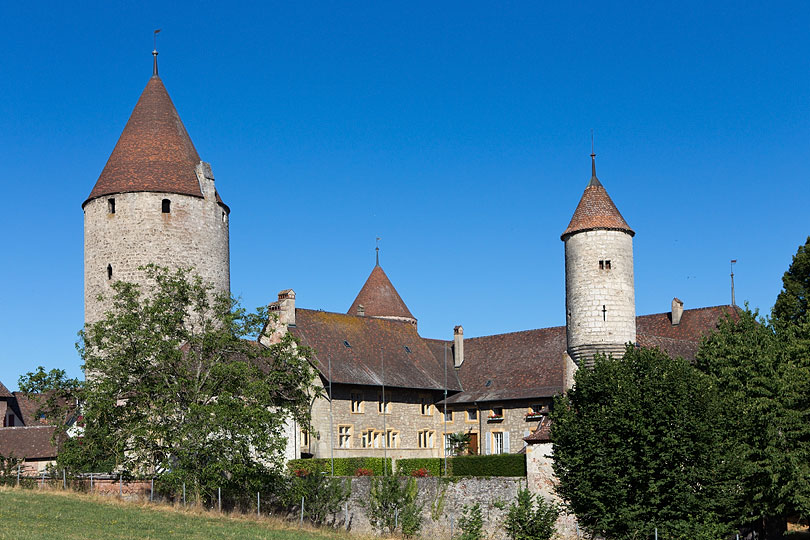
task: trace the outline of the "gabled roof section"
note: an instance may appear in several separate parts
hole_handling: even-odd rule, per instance
[[[4,386],[2,382],[0,382],[0,398],[9,398],[13,397],[10,391]]]
[[[683,310],[679,325],[672,325],[671,312],[667,312],[636,317],[637,340],[638,344],[644,347],[657,347],[666,352],[673,357],[679,356],[693,363],[702,338],[714,331],[723,317],[727,315],[735,317],[737,313],[737,307],[729,305],[716,306]]]
[[[165,192],[204,197],[194,168],[201,160],[159,76],[155,73],[147,84],[98,180],[85,203],[95,198],[116,193],[129,192]]]
[[[328,380],[330,375],[333,383],[379,386],[435,390],[444,390],[445,372],[443,363],[435,357],[430,348],[418,334],[414,325],[405,322],[296,308],[296,325],[289,327],[289,331],[301,340],[302,344],[315,349],[315,365],[324,379]],[[452,357],[448,355],[447,383],[449,390],[456,391],[461,390],[453,373]]]
[[[549,397],[564,392],[564,354],[566,347],[565,327],[547,328],[473,338],[465,338],[464,343],[464,362],[457,373],[464,391],[447,399],[447,403],[494,402],[504,400]]]
[[[33,426],[31,427],[16,427],[0,428],[0,455],[21,458],[28,460],[37,459],[56,459],[58,448],[51,443],[55,428],[51,426]]]
[[[349,309],[348,314],[356,315],[358,306],[363,305],[366,317],[376,317],[400,319],[409,319],[415,322],[416,318],[411,313],[383,270],[378,264],[373,269],[370,275]]]
[[[592,154],[592,177],[583,194],[568,226],[561,236],[562,241],[574,233],[596,229],[625,231],[633,237],[635,233],[628,225],[603,186],[596,176],[595,167],[595,154]]]

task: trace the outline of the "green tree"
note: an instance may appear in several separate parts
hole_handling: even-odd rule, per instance
[[[638,349],[629,345],[622,360],[596,356],[593,368],[577,370],[573,389],[557,399],[552,415],[553,469],[559,480],[558,492],[581,526],[595,534],[614,539],[645,537],[657,527],[662,538],[716,539],[730,531],[730,517],[726,515],[730,486],[723,481],[734,476],[721,452],[715,420],[720,410],[720,400],[708,377],[681,358],[673,359],[659,349]]]
[[[472,435],[468,432],[459,431],[448,435],[449,455],[458,455],[467,454]]]
[[[417,501],[418,491],[417,484],[414,478],[409,478],[402,483],[396,476],[372,477],[368,499],[364,503],[368,519],[371,525],[381,533],[387,532],[392,534],[399,529],[405,537],[415,536],[421,530],[423,505]]]
[[[703,341],[697,356],[698,366],[712,377],[724,403],[717,417],[722,435],[721,440],[728,461],[738,463],[737,481],[739,490],[733,504],[740,516],[745,517],[763,539],[781,538],[786,531],[787,517],[791,515],[807,516],[810,512],[810,390],[810,356],[808,352],[808,334],[807,314],[794,317],[795,313],[781,312],[785,318],[777,325],[772,325],[747,308],[721,321],[717,331]]]
[[[510,505],[507,511],[504,527],[511,540],[549,540],[555,533],[555,524],[559,514],[559,510],[555,504],[547,502],[538,494],[536,500],[527,489],[521,489],[518,493],[515,502]]]
[[[214,294],[212,287],[186,270],[172,271],[151,265],[143,268],[150,283],[146,292],[133,283],[115,282],[109,309],[101,320],[83,329],[77,347],[83,359],[87,379],[84,386],[82,413],[88,429],[103,433],[116,444],[121,467],[136,473],[158,474],[165,484],[177,487],[184,482],[198,502],[211,496],[217,487],[253,490],[279,471],[285,443],[285,424],[290,418],[307,427],[315,373],[309,362],[311,350],[302,346],[289,334],[268,348],[250,339],[260,335],[268,319],[264,309],[249,314],[227,295]]]
[[[462,514],[458,521],[458,526],[460,533],[453,540],[484,540],[483,524],[484,524],[483,516],[479,502],[472,505],[463,505]]]

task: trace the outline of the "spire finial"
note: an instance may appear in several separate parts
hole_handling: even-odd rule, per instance
[[[156,42],[157,34],[160,33],[161,29],[155,29],[153,35],[153,52],[152,50],[153,58],[153,76],[158,76],[158,67],[157,58],[158,52],[156,48]]]
[[[590,155],[592,159],[592,177],[589,183],[588,187],[595,186],[602,186],[598,179],[596,175],[595,160],[596,155],[594,149],[594,138],[593,129],[591,129],[592,151]]]
[[[380,266],[379,261],[379,242],[381,239],[380,237],[376,237],[376,245],[375,249],[376,253],[376,265],[374,266]]]

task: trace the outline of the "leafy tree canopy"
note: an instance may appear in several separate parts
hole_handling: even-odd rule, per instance
[[[717,419],[726,458],[739,464],[737,479],[739,490],[734,506],[740,516],[748,516],[753,527],[765,538],[781,538],[786,528],[786,518],[791,515],[808,516],[810,511],[810,357],[808,344],[810,331],[806,315],[786,324],[773,325],[747,308],[721,321],[717,331],[703,341],[697,356],[697,365],[711,377],[724,403]]]
[[[713,422],[722,407],[710,379],[683,359],[673,359],[658,349],[637,349],[629,345],[622,360],[597,356],[592,369],[578,369],[573,390],[558,398],[552,414],[553,467],[559,481],[557,490],[582,527],[595,534],[614,539],[649,537],[656,526],[662,538],[718,539],[730,530],[730,518],[724,513],[728,505],[729,488],[722,480],[730,476],[720,450],[719,435]]]
[[[198,501],[212,494],[219,486],[254,490],[257,484],[279,471],[285,445],[285,423],[291,418],[308,427],[315,372],[309,362],[312,350],[302,346],[289,334],[268,348],[251,339],[261,335],[269,317],[263,308],[250,314],[228,295],[215,294],[212,287],[188,270],[171,271],[152,265],[143,268],[150,286],[142,291],[137,284],[116,281],[105,317],[81,331],[77,347],[84,362],[86,380],[81,391],[82,412],[87,434],[97,436],[95,452],[115,454],[118,467],[133,472],[159,475],[172,486],[185,482]]]

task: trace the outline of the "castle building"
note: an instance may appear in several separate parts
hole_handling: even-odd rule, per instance
[[[268,308],[273,315],[262,343],[271,344],[289,332],[314,350],[313,364],[323,391],[312,404],[312,429],[307,433],[291,425],[287,457],[387,456],[391,458],[444,456],[448,435],[463,431],[471,436],[470,452],[488,454],[524,451],[526,442],[544,444],[548,442],[548,416],[554,397],[570,388],[577,366],[588,366],[596,353],[622,355],[627,344],[658,347],[670,354],[693,360],[702,336],[714,329],[730,305],[684,310],[682,301],[673,299],[670,311],[637,317],[634,309],[633,232],[597,177],[592,154],[592,176],[561,239],[565,248],[566,326],[469,338],[459,324],[445,340],[420,336],[416,319],[379,263],[379,251],[372,272],[345,314],[296,307],[296,291],[286,288]],[[111,282],[119,279],[141,283],[143,278],[137,267],[150,263],[171,267],[189,267],[221,291],[229,291],[228,208],[219,197],[209,165],[201,161],[158,74],[155,51],[153,73],[96,184],[83,206],[85,217],[85,322],[97,321],[105,310],[99,295],[108,296]]]
[[[106,310],[106,303],[99,296],[109,299],[113,282],[119,280],[142,283],[145,277],[138,267],[151,263],[171,268],[190,267],[219,291],[230,292],[229,259],[229,207],[219,198],[210,165],[201,160],[158,74],[157,51],[153,51],[153,72],[94,187],[82,206],[84,213],[84,256],[85,324],[99,320]]]

